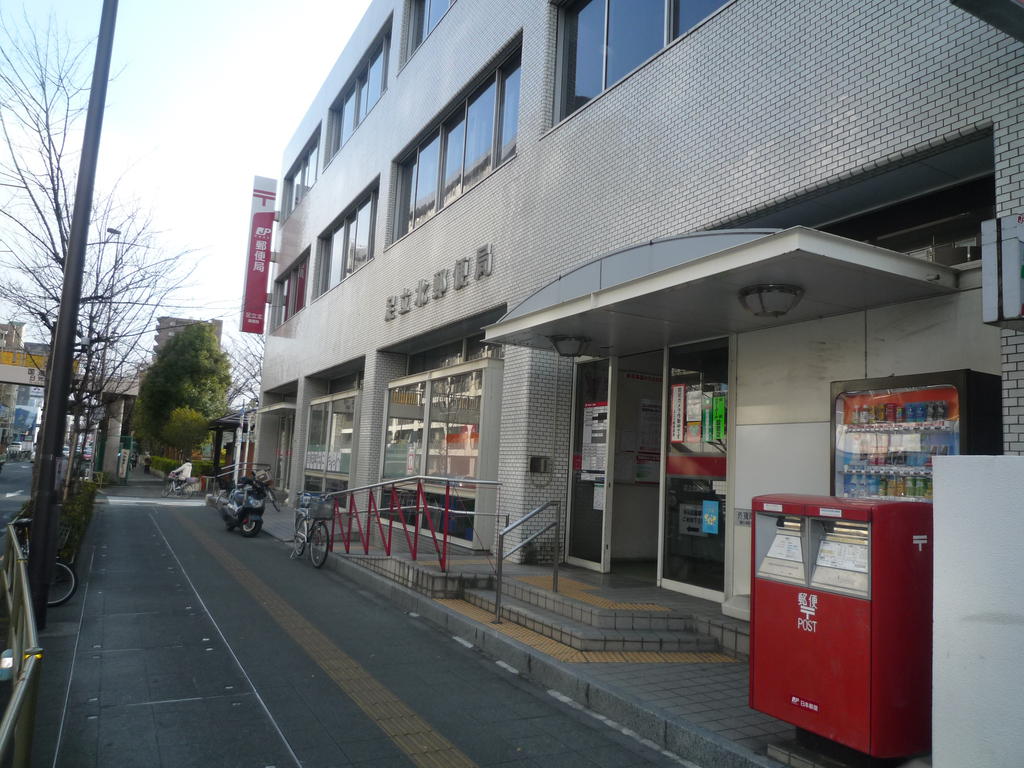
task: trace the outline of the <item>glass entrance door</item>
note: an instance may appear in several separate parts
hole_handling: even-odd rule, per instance
[[[578,364],[576,370],[573,442],[572,496],[570,501],[568,557],[582,565],[603,570],[608,569],[606,513],[610,496],[607,492],[610,420],[609,397],[609,361],[601,360]]]
[[[728,374],[728,340],[724,339],[669,349],[668,401],[669,417],[666,468],[662,578],[689,586],[694,594],[710,598],[719,597],[724,590]]]

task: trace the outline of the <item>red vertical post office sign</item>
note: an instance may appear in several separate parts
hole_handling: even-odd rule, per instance
[[[273,225],[275,214],[276,180],[257,176],[254,180],[248,253],[245,275],[245,283],[241,323],[241,332],[262,334],[264,330],[269,272],[271,260],[271,248]]]

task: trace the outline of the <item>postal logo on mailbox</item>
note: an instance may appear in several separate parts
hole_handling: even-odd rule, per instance
[[[797,617],[797,628],[807,632],[816,632],[817,623],[816,616],[818,604],[818,595],[805,592],[798,593],[798,605],[801,616]]]

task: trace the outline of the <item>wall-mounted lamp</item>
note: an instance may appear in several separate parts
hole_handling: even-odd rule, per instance
[[[793,309],[800,302],[805,290],[799,286],[784,284],[769,283],[749,286],[742,289],[738,294],[738,298],[743,307],[758,317],[781,317]]]
[[[566,336],[557,335],[549,337],[550,341],[558,354],[564,357],[578,357],[584,353],[590,341],[588,337]]]

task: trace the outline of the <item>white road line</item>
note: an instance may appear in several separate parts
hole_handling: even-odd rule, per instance
[[[501,660],[496,660],[496,665],[512,674],[517,675],[519,674],[518,670],[514,667]]]
[[[472,643],[462,638],[457,636],[453,636],[454,640],[464,646],[464,647],[472,649],[474,647]]]
[[[18,490],[19,491],[9,492],[5,494],[5,498],[10,498],[16,496],[22,495],[24,491]]]
[[[634,731],[607,717],[587,709],[569,697],[553,689],[546,691],[550,696],[572,708],[583,712],[600,721],[609,727],[655,751],[686,768],[700,768],[702,767],[660,747],[657,743],[643,737]]]
[[[205,506],[205,500],[199,499],[173,498],[121,497],[114,497],[106,496],[103,501],[113,506],[128,505],[137,505],[142,504],[158,506]]]
[[[52,767],[56,768],[61,748],[63,730],[68,708],[71,686],[74,674],[85,611],[88,598],[89,580],[95,555],[95,545],[90,556],[89,566],[86,572],[87,578],[82,586],[83,596],[74,648],[72,655],[68,678],[55,745],[55,752]]]
[[[167,539],[154,516],[150,513],[150,519],[173,557],[201,606],[241,673],[248,683],[254,695],[278,734],[287,751],[298,768],[302,768],[302,764],[292,748],[286,737],[253,683],[251,679],[227,640],[224,634],[206,605],[180,560]]]

